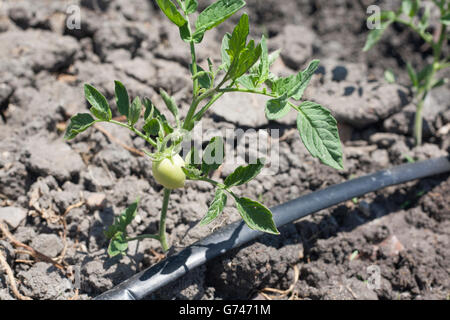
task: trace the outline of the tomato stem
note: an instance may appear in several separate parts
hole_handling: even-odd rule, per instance
[[[169,200],[170,195],[171,193],[171,189],[164,188],[164,194],[163,203],[161,211],[161,215],[159,225],[159,240],[161,244],[163,251],[163,252],[167,252],[169,248],[166,237],[166,218]]]

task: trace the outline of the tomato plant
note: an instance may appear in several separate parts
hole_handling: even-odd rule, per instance
[[[158,234],[129,238],[125,230],[136,214],[137,201],[125,210],[105,234],[111,239],[108,251],[111,256],[123,253],[127,250],[128,242],[135,239],[152,238],[160,241],[164,252],[169,248],[165,233],[168,202],[172,190],[184,187],[186,179],[210,182],[215,188],[215,196],[200,224],[207,224],[217,218],[223,211],[229,196],[234,200],[237,210],[249,228],[273,234],[279,234],[269,209],[259,202],[234,194],[233,188],[247,183],[256,177],[264,167],[264,159],[259,159],[253,164],[239,167],[221,182],[209,177],[223,163],[224,145],[222,138],[218,136],[211,139],[200,160],[197,149],[193,148],[184,161],[178,154],[184,135],[192,131],[195,125],[221,96],[229,92],[264,95],[270,98],[265,107],[266,117],[271,121],[285,116],[292,108],[298,113],[297,124],[301,139],[313,157],[318,158],[325,164],[337,169],[342,169],[342,152],[336,121],[327,109],[316,103],[308,101],[300,102],[304,92],[319,64],[319,60],[313,60],[306,69],[287,77],[278,77],[270,72],[270,67],[279,55],[279,51],[268,53],[267,40],[263,35],[259,43],[249,39],[249,16],[243,13],[233,31],[225,35],[222,42],[222,63],[216,67],[208,58],[208,70],[203,69],[197,64],[196,45],[202,41],[205,33],[217,26],[241,9],[246,3],[242,0],[218,0],[198,14],[195,24],[189,21],[198,7],[197,0],[156,0],[158,5],[167,17],[179,30],[181,38],[189,45],[191,57],[192,90],[193,98],[186,116],[181,120],[176,99],[163,90],[159,90],[162,100],[176,121],[170,123],[162,112],[147,98],[135,97],[131,103],[127,90],[121,82],[115,80],[115,96],[119,113],[126,117],[127,123],[112,120],[112,113],[106,98],[92,86],[88,84],[84,85],[85,95],[91,106],[90,113],[78,114],[72,117],[66,131],[65,138],[72,139],[97,122],[108,122],[127,128],[147,142],[151,150],[143,150],[153,163],[152,170],[155,180],[165,188]],[[137,123],[143,118],[143,125]]]
[[[383,11],[380,15],[380,26],[370,32],[366,41],[363,51],[367,51],[373,47],[381,38],[385,30],[393,23],[398,23],[406,26],[419,35],[423,41],[431,47],[433,54],[433,58],[432,62],[425,65],[422,70],[417,72],[409,63],[406,64],[408,73],[413,87],[416,104],[416,111],[414,125],[414,134],[416,145],[422,144],[423,109],[425,101],[431,89],[441,86],[446,83],[447,79],[441,79],[437,78],[437,72],[450,67],[450,56],[443,56],[444,48],[448,41],[448,32],[447,27],[450,23],[450,2],[447,0],[432,0],[439,12],[438,35],[436,38],[429,32],[431,7],[427,6],[421,12],[421,0],[403,0],[401,6],[396,12],[392,11]],[[373,17],[368,18],[373,20]]]

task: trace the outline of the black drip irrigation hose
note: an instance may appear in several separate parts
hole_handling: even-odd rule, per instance
[[[249,229],[243,221],[238,221],[219,230],[170,257],[151,267],[138,273],[110,290],[96,297],[95,300],[137,300],[141,299],[182,276],[191,270],[232,249],[240,246],[262,235],[264,233]],[[295,221],[308,215],[348,200],[389,186],[443,173],[450,171],[450,162],[448,157],[441,157],[420,162],[401,165],[393,168],[384,170],[329,187],[309,194],[272,208],[276,225],[280,227],[288,223]]]

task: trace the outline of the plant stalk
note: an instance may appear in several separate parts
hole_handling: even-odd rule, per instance
[[[423,122],[422,115],[424,102],[424,98],[422,98],[419,102],[416,108],[415,117],[414,134],[416,146],[418,146],[422,144],[422,132]]]
[[[170,195],[172,190],[170,189],[164,188],[164,193],[163,202],[160,219],[159,226],[159,240],[161,244],[163,251],[163,252],[167,252],[169,248],[166,237],[166,219],[169,200]]]

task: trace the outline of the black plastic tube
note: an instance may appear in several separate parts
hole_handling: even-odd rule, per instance
[[[141,299],[182,276],[194,268],[232,249],[242,245],[260,236],[262,232],[255,231],[248,228],[243,221],[238,221],[223,228],[159,263],[137,274],[108,291],[96,297],[95,300],[137,300]],[[272,208],[276,225],[280,227],[313,213],[356,197],[390,186],[450,171],[450,162],[447,156],[420,162],[401,165],[393,168],[384,170],[323,189],[298,198]]]

